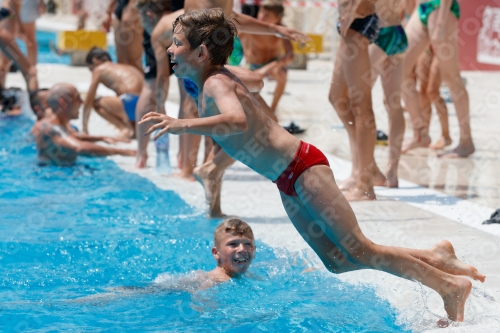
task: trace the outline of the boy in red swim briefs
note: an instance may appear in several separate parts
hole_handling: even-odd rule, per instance
[[[229,155],[245,164],[260,174],[278,184],[284,208],[295,227],[331,272],[340,273],[362,269],[376,269],[404,278],[417,281],[433,289],[441,295],[449,319],[463,322],[465,302],[472,288],[471,282],[459,274],[482,281],[486,278],[474,268],[459,261],[456,257],[452,245],[447,241],[441,241],[430,250],[419,250],[386,246],[375,244],[364,236],[349,204],[336,185],[333,174],[324,155],[314,147],[300,141],[268,117],[262,110],[241,81],[224,67],[232,49],[236,30],[233,24],[225,18],[221,9],[193,11],[178,17],[173,26],[173,45],[168,49],[176,76],[191,79],[199,89],[198,103],[199,119],[177,119],[156,113],[147,113],[140,123],[151,122],[156,124],[150,128],[149,133],[161,129],[156,138],[166,133],[178,134],[189,133],[211,136]]]

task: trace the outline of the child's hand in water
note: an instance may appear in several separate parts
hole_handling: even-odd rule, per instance
[[[144,124],[150,122],[155,124],[144,134],[147,135],[158,129],[161,129],[157,135],[152,139],[156,140],[157,139],[166,133],[177,134],[183,134],[186,130],[182,124],[182,120],[181,120],[167,116],[167,115],[154,112],[150,112],[143,116],[143,117],[138,124]]]

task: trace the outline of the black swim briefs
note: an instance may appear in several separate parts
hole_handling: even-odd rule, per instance
[[[379,34],[380,30],[380,20],[376,14],[372,14],[363,18],[359,18],[354,20],[349,28],[359,33],[368,39],[369,42],[372,43],[376,40]],[[337,25],[337,29],[340,34],[340,21]]]

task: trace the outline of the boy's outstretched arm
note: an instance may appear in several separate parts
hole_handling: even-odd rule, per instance
[[[310,38],[298,31],[284,26],[274,24],[270,24],[256,19],[248,15],[233,12],[232,18],[238,30],[247,33],[253,34],[274,35],[278,36],[278,37],[290,39],[297,42],[307,42]]]
[[[264,82],[261,77],[257,74],[245,68],[234,66],[224,65],[228,70],[239,78],[247,88],[252,93],[260,92],[264,86]]]
[[[217,115],[193,119],[177,119],[162,114],[151,112],[145,115],[139,123],[140,124],[148,122],[156,123],[146,133],[146,135],[160,128],[160,132],[154,137],[154,141],[165,133],[178,134],[182,134],[187,133],[210,136],[214,138],[229,136],[242,133],[248,128],[247,118],[242,105],[236,94],[236,84],[227,76],[222,78],[211,78],[205,83],[204,90],[204,97],[209,105],[214,103],[221,113]]]

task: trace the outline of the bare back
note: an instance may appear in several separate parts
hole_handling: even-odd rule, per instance
[[[184,9],[186,13],[195,10],[201,9],[218,8],[222,8],[226,17],[228,17],[232,14],[233,10],[233,0],[185,0]]]
[[[94,75],[99,75],[99,81],[107,87],[114,91],[119,95],[126,93],[140,95],[145,76],[136,68],[130,65],[122,64],[118,64],[108,61],[101,64],[94,69]]]
[[[262,64],[267,63],[274,60],[280,56],[282,52],[282,39],[275,36],[269,35],[256,35],[241,33],[239,35],[241,39],[243,49],[245,57],[247,63],[258,64]]]
[[[242,82],[233,74],[223,67],[221,70],[214,71],[206,80],[199,98],[199,112],[200,118],[215,116],[221,114],[213,96],[222,91],[224,95],[223,99],[225,103],[241,104],[247,120],[247,128],[243,133],[227,136],[223,127],[220,127],[220,136],[216,135],[218,130],[215,130],[214,140],[232,157],[247,165],[258,173],[271,180],[277,179],[293,159],[299,145],[300,141],[267,116]]]

